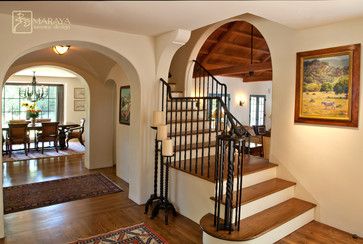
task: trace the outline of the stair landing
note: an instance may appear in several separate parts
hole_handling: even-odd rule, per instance
[[[171,164],[171,167],[182,171],[200,178],[207,180],[211,182],[215,182],[215,155],[208,157],[209,156],[204,157],[204,162],[202,167],[202,158],[195,159],[189,160],[176,161],[174,166],[174,160]],[[277,167],[277,165],[269,162],[269,161],[261,157],[249,155],[245,155],[245,158],[243,168],[243,175],[247,175],[271,168]],[[237,172],[237,167],[235,167],[235,176]],[[226,173],[227,164],[226,165],[225,171]],[[227,175],[225,173],[225,180]]]

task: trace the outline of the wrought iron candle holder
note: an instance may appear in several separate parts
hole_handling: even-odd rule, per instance
[[[172,203],[170,203],[168,199],[169,173],[169,168],[171,163],[171,159],[174,155],[173,141],[169,139],[163,141],[161,151],[162,151],[160,163],[160,201],[157,203],[152,212],[151,218],[155,218],[158,214],[160,210],[164,210],[165,214],[165,223],[167,226],[168,222],[168,216],[169,210],[171,210],[174,216],[178,215]],[[165,183],[164,180],[164,166],[165,168]],[[164,158],[166,159],[164,164]],[[165,190],[164,187],[164,182],[165,184]]]

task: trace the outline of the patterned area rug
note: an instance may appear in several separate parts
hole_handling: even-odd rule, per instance
[[[55,180],[9,187],[3,187],[4,201],[4,210],[5,214],[25,210],[42,207],[65,202],[104,195],[114,193],[121,192],[122,189],[101,173],[94,173],[85,175],[66,178]]]
[[[41,153],[41,149],[38,151],[34,150],[36,149],[31,149],[27,156],[24,151],[24,150],[13,151],[11,156],[10,158],[7,154],[3,156],[3,162],[7,162],[18,161],[34,159],[44,158],[55,157],[66,156],[78,154],[82,154],[85,152],[85,148],[78,142],[69,142],[69,148],[65,150],[58,150],[58,152],[52,147],[44,149],[44,154]],[[16,145],[13,149],[21,149],[24,147]],[[34,147],[33,142],[31,146],[32,147]]]
[[[132,244],[167,244],[168,242],[162,238],[162,237],[149,227],[142,223],[134,226],[123,228],[116,230],[103,234],[96,236],[91,237],[73,242],[70,244],[108,244],[112,243],[119,244],[123,243]]]

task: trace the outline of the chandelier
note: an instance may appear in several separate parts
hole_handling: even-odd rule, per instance
[[[20,96],[21,98],[26,99],[32,102],[36,102],[47,97],[47,92],[44,88],[44,86],[38,87],[37,86],[35,74],[35,71],[33,71],[33,77],[32,81],[31,86],[29,86],[25,89],[21,89],[19,90]]]

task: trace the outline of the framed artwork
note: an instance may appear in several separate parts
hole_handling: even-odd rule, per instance
[[[358,127],[359,96],[360,76],[360,56],[361,48],[360,44],[351,45],[297,53],[295,105],[295,122],[300,123],[321,124],[328,125]]]
[[[74,100],[74,111],[85,111],[85,100]]]
[[[119,114],[119,123],[121,124],[130,125],[130,113],[131,99],[130,86],[124,86],[120,87],[120,95]]]
[[[85,88],[74,88],[74,99],[85,99]]]

